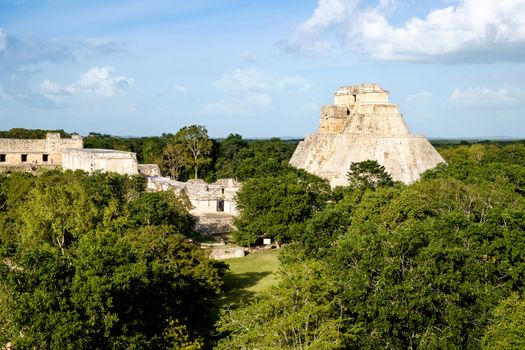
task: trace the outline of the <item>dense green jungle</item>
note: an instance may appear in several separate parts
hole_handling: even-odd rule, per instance
[[[245,140],[238,134],[212,141],[203,126],[192,126],[158,137],[128,138],[92,133],[84,138],[85,147],[135,151],[141,163],[157,163],[165,175],[182,180],[198,176],[209,181],[230,176],[244,182],[237,201],[241,212],[230,238],[244,247],[256,245],[264,238],[271,238],[280,245],[278,283],[248,300],[225,305],[218,302],[224,292],[224,278],[229,264],[209,259],[206,251],[193,244],[195,219],[188,213],[189,199],[170,192],[146,192],[144,178],[104,173],[45,171],[35,174],[13,172],[0,176],[0,343],[14,342],[14,349],[448,349],[525,349],[525,303],[524,294],[525,254],[525,141],[492,142],[442,141],[434,144],[447,163],[425,173],[419,181],[409,186],[396,182],[375,162],[354,163],[348,172],[350,186],[331,189],[326,181],[287,165],[298,141],[268,140]],[[17,129],[0,133],[0,137],[40,138],[46,131]],[[188,140],[201,149],[200,157],[191,157]]]

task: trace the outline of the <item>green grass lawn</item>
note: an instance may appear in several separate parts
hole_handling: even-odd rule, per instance
[[[277,283],[277,271],[279,267],[278,250],[263,250],[251,254],[243,258],[231,259],[223,260],[230,266],[230,270],[225,274],[225,295],[220,301],[221,305],[234,304],[238,304],[242,301],[247,301],[252,298],[259,292]]]

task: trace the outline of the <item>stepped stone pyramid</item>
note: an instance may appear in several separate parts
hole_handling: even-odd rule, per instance
[[[395,180],[409,184],[415,182],[423,172],[445,162],[425,137],[411,134],[399,109],[399,105],[388,102],[389,91],[383,90],[378,84],[362,84],[353,86],[343,86],[335,93],[334,104],[322,106],[320,116],[320,127],[317,133],[308,135],[298,146],[290,161],[291,165],[317,175],[330,181],[332,187],[348,184],[347,175],[351,163],[369,160],[375,160],[386,168]]]

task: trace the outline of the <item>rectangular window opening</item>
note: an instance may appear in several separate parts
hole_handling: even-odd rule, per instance
[[[0,154],[0,162],[6,162],[6,154]]]
[[[43,154],[42,157],[42,161],[44,162],[48,162],[48,159],[49,155],[47,154]]]
[[[217,206],[216,208],[217,212],[224,212],[224,201],[223,199],[219,199],[218,201],[217,199]]]
[[[22,154],[21,157],[21,162],[27,162],[27,156],[29,155],[25,154]]]

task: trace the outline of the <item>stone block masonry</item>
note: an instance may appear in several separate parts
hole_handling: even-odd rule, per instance
[[[138,175],[138,165],[135,153],[122,151],[102,149],[76,149],[70,148],[68,149],[64,149],[62,155],[62,165],[63,169],[78,170],[82,170],[91,173],[98,171],[107,172],[114,172],[119,174],[134,175]]]
[[[74,135],[69,139],[62,139],[58,133],[48,133],[45,139],[0,139],[0,166],[14,166],[30,164],[35,165],[61,165],[62,161],[62,150],[68,148],[83,149],[83,143],[82,136]]]
[[[347,175],[351,163],[369,160],[375,160],[386,168],[395,180],[409,184],[415,182],[423,172],[445,162],[425,137],[411,134],[398,106],[388,102],[389,93],[376,84],[362,84],[354,86],[343,86],[335,93],[334,104],[321,107],[319,132],[309,135],[299,144],[290,161],[291,165],[329,180],[332,187],[348,184]]]
[[[136,153],[113,150],[99,149],[84,149],[82,136],[74,135],[70,138],[64,139],[57,133],[48,133],[45,139],[0,139],[0,171],[9,171],[14,170],[27,171],[44,167],[61,167],[66,170],[83,170],[90,173],[97,171],[115,172],[120,174],[133,175],[139,174]],[[154,167],[150,167],[150,173]]]

